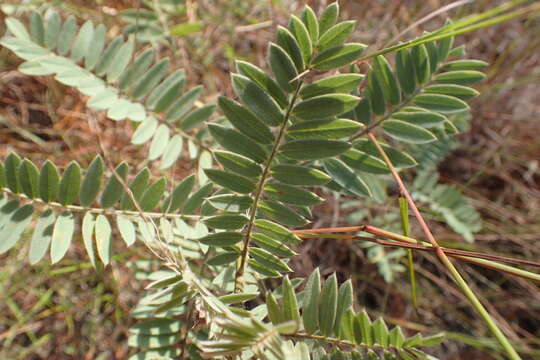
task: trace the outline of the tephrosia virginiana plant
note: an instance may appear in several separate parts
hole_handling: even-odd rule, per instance
[[[485,62],[463,58],[463,47],[453,47],[453,36],[519,15],[519,11],[502,14],[506,7],[452,23],[419,38],[368,54],[364,43],[347,42],[355,27],[355,21],[339,21],[339,5],[333,2],[318,17],[308,5],[285,26],[277,26],[275,40],[267,45],[268,72],[246,61],[236,61],[230,79],[236,98],[219,97],[216,104],[200,104],[201,86],[185,89],[185,70],[171,69],[168,58],[158,59],[153,48],[138,49],[134,38],[107,38],[107,28],[88,21],[81,25],[73,16],[64,19],[57,12],[31,13],[27,25],[14,18],[6,18],[7,31],[0,44],[24,60],[18,71],[31,76],[51,76],[64,85],[75,88],[87,97],[87,107],[117,121],[130,121],[136,129],[131,140],[136,145],[149,144],[148,167],[133,172],[127,162],[112,164],[98,154],[85,170],[74,160],[60,173],[52,159],[38,165],[13,152],[0,163],[0,254],[12,249],[31,227],[29,262],[35,264],[48,255],[54,264],[64,258],[74,239],[82,238],[89,259],[96,268],[109,265],[114,241],[123,241],[127,247],[143,243],[150,251],[157,268],[141,262],[133,264],[149,283],[132,315],[139,320],[130,330],[128,345],[139,349],[132,359],[176,358],[277,359],[405,359],[428,358],[429,347],[444,341],[444,334],[406,336],[399,326],[389,327],[381,317],[374,319],[356,301],[351,281],[339,284],[335,274],[323,279],[316,268],[307,279],[289,277],[295,245],[313,238],[344,238],[367,244],[377,255],[380,271],[389,283],[401,266],[391,260],[408,254],[412,270],[412,250],[433,251],[512,360],[520,358],[453,265],[454,260],[462,260],[538,281],[539,275],[507,265],[519,261],[491,255],[440,247],[413,201],[423,202],[469,242],[480,228],[479,216],[454,187],[438,184],[432,165],[443,158],[466,119],[469,108],[467,101],[479,93],[469,85],[482,80]],[[401,216],[384,228],[362,223],[348,228],[310,229],[311,208],[323,201],[322,191],[358,198],[347,203],[355,207],[386,199],[386,184],[395,180],[399,184]],[[192,161],[193,174],[177,180],[163,172],[179,161]],[[427,241],[416,240],[409,236],[408,209],[417,217]],[[416,165],[419,169],[410,195],[398,174]],[[390,246],[403,248],[386,256],[383,249]]]

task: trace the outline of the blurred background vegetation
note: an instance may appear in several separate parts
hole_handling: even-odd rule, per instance
[[[476,87],[482,94],[471,103],[472,113],[468,131],[458,136],[459,144],[438,167],[440,182],[457,186],[482,216],[482,230],[475,234],[475,243],[467,243],[449,227],[435,221],[433,225],[439,240],[473,250],[535,260],[540,257],[540,69],[540,19],[531,15],[458,37],[457,44],[466,44],[468,57],[489,62],[488,79]],[[141,291],[136,271],[129,267],[129,261],[149,256],[144,249],[117,250],[114,265],[96,272],[85,257],[82,242],[56,267],[42,262],[32,268],[27,264],[25,244],[16,252],[0,256],[0,359],[125,359],[129,354],[126,332],[132,321],[129,314]],[[277,0],[45,0],[6,0],[0,6],[0,20],[7,15],[22,15],[29,9],[53,7],[84,20],[105,23],[110,30],[109,37],[122,33],[134,35],[138,41],[156,47],[162,56],[169,56],[174,67],[186,69],[189,83],[205,85],[205,102],[213,102],[219,93],[231,95],[229,73],[234,59],[243,59],[264,67],[265,51],[277,25],[284,25],[290,13],[298,13],[306,1]],[[503,359],[497,352],[497,345],[442,269],[429,253],[415,256],[419,293],[417,310],[411,305],[407,275],[397,270],[390,283],[368,252],[345,241],[314,240],[303,243],[293,266],[299,275],[306,276],[318,265],[323,275],[336,271],[341,279],[352,278],[358,291],[359,304],[410,331],[448,331],[449,339],[437,351],[441,359]],[[14,150],[34,160],[53,159],[60,167],[73,158],[85,166],[98,151],[97,132],[113,158],[109,159],[113,164],[125,160],[138,167],[144,166],[145,150],[130,144],[131,127],[126,123],[107,120],[103,115],[88,112],[81,94],[59,84],[49,77],[29,77],[16,71],[19,60],[5,49],[0,49],[0,157]],[[348,0],[340,2],[343,18],[358,20],[353,40],[369,44],[372,51],[398,39],[407,40],[440,26],[447,17],[458,18],[493,7],[503,1],[482,0],[470,1],[401,33],[412,24],[451,2],[438,0]],[[540,290],[539,285],[483,269],[462,266],[463,272],[473,289],[492,305],[489,310],[516,346],[532,359],[540,359]],[[383,203],[362,212],[362,203],[330,197],[316,209],[314,227],[350,225],[365,217],[369,220],[388,212],[396,202]],[[176,167],[178,178],[191,171],[187,162]],[[325,0],[307,1],[316,11],[328,4]],[[396,265],[406,260],[399,256]],[[94,125],[97,118],[101,129]]]

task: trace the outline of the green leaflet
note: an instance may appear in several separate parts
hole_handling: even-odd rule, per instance
[[[359,171],[377,174],[384,174],[390,172],[384,161],[374,156],[355,149],[351,149],[341,155],[341,160],[346,164],[352,168]]]
[[[326,94],[304,100],[299,103],[293,108],[292,113],[296,117],[307,120],[313,120],[326,118],[340,115],[353,109],[358,103],[360,99],[356,96],[345,94]]]
[[[425,93],[439,94],[452,96],[460,99],[465,100],[473,98],[479,95],[479,92],[472,88],[460,85],[452,84],[441,84],[439,85],[432,85],[425,87],[422,91]]]
[[[489,65],[488,63],[480,60],[465,59],[463,60],[459,60],[451,61],[445,64],[443,68],[444,71],[450,71],[473,70],[481,70]]]
[[[208,121],[212,114],[215,112],[216,106],[215,104],[208,104],[190,112],[186,117],[182,120],[180,125],[183,131],[189,131],[193,129],[206,121]]]
[[[451,96],[438,94],[424,93],[417,96],[413,98],[413,103],[419,106],[429,110],[444,113],[450,113],[461,112],[469,109],[469,106],[463,101],[457,98]]]
[[[265,194],[270,198],[281,202],[294,205],[305,206],[312,206],[317,204],[323,201],[323,199],[311,192],[300,188],[288,185],[282,184],[269,184],[264,187]]]
[[[318,50],[322,51],[329,48],[339,46],[343,44],[347,40],[354,30],[357,21],[344,21],[333,26],[323,33],[319,39],[317,46]]]
[[[365,182],[351,169],[345,164],[341,161],[337,159],[329,159],[324,161],[324,167],[327,173],[328,173],[332,176],[333,180],[345,189],[351,192],[356,195],[361,196],[372,196],[371,192],[369,188]]]
[[[270,126],[276,126],[281,124],[283,120],[283,115],[277,103],[258,85],[247,77],[237,74],[231,74],[233,88],[238,96],[249,109],[254,112],[257,117]]]
[[[46,253],[49,247],[50,242],[51,242],[54,224],[56,219],[53,211],[49,209],[43,212],[40,217],[34,230],[31,240],[29,252],[29,261],[31,265],[33,265],[40,261]]]
[[[234,294],[224,295],[219,297],[219,300],[226,304],[234,304],[243,303],[247,301],[251,300],[255,298],[260,294],[256,293],[236,293],[238,294]]]
[[[359,58],[366,46],[359,43],[349,43],[328,49],[318,54],[312,61],[313,67],[318,70],[330,70],[349,64]]]
[[[110,261],[111,254],[112,248],[112,229],[108,220],[106,216],[99,214],[95,221],[95,235],[97,252],[104,265],[107,265]]]
[[[78,164],[74,161],[72,161],[65,170],[59,185],[59,189],[58,196],[59,202],[63,205],[69,205],[73,203],[79,194],[81,179],[80,168]]]
[[[271,168],[271,172],[273,177],[281,182],[292,185],[315,186],[326,185],[331,179],[327,174],[319,170],[308,167],[293,165],[276,165]]]
[[[163,195],[166,187],[166,179],[163,177],[157,181],[149,187],[144,192],[139,201],[139,205],[142,211],[149,211],[153,210],[157,206]]]
[[[262,144],[270,144],[275,140],[269,127],[255,116],[253,113],[240,104],[226,97],[220,96],[218,100],[219,105],[224,114],[234,127],[243,134]]]
[[[409,143],[417,144],[428,143],[436,140],[437,139],[434,134],[420,126],[412,123],[400,120],[394,120],[390,119],[383,122],[382,127],[385,134],[397,140],[403,141]]]
[[[83,33],[79,32],[79,37],[76,38],[73,43],[73,47],[71,53],[73,59],[84,56],[84,65],[86,69],[93,70],[100,59],[105,47],[107,28],[102,24],[98,25],[94,31],[91,31],[91,26],[88,27],[88,32]],[[90,45],[92,45],[92,51],[89,51]],[[86,22],[83,26],[83,29],[86,25]],[[79,49],[79,41],[81,41]],[[79,50],[75,51],[76,47]]]
[[[101,196],[101,206],[104,208],[108,208],[114,206],[120,199],[124,193],[124,191],[122,183],[125,183],[127,175],[128,170],[128,166],[126,162],[123,162],[115,168],[114,172],[109,179],[105,187]]]
[[[209,203],[215,208],[222,211],[239,212],[247,210],[252,204],[252,200],[250,196],[245,196],[233,194],[225,194],[221,195],[217,195],[213,196],[208,199]]]
[[[319,36],[319,23],[315,13],[310,6],[306,4],[300,16],[302,21],[309,33],[312,44],[315,45],[318,40]]]
[[[63,25],[57,41],[57,51],[59,55],[66,56],[72,46],[72,42],[76,34],[77,28],[77,23],[76,18],[71,14],[64,23]]]
[[[336,23],[339,13],[339,5],[337,1],[327,6],[321,15],[319,21],[319,33],[321,36]]]
[[[128,247],[134,243],[136,239],[136,233],[135,226],[131,220],[121,215],[116,216],[116,221],[118,229],[122,238]]]
[[[427,111],[423,109],[414,107],[406,107],[408,108],[403,108],[401,112],[396,113],[392,115],[392,118],[409,122],[427,128],[440,127],[448,119],[443,115],[438,113]]]
[[[211,258],[207,261],[207,264],[213,266],[221,266],[233,263],[234,262],[239,258],[240,254],[236,252],[225,252],[217,255]]]
[[[250,255],[258,264],[271,270],[279,272],[292,272],[289,266],[277,257],[269,252],[263,249],[259,248],[251,248]]]
[[[250,259],[248,262],[249,265],[253,270],[266,277],[280,277],[282,276],[280,272],[272,269],[260,263],[253,259]]]
[[[385,151],[395,167],[400,168],[405,168],[412,167],[417,165],[416,161],[409,155],[403,152],[397,150],[386,144],[380,143],[384,150]],[[379,153],[377,149],[372,142],[367,139],[361,139],[355,142],[354,148],[373,156],[382,160]]]
[[[29,27],[30,33],[30,38],[39,45],[42,46],[44,45],[44,41],[45,29],[42,17],[38,12],[32,12],[30,19]]]
[[[152,138],[158,126],[159,122],[153,117],[148,117],[138,126],[132,136],[131,141],[132,144],[140,145],[146,142],[151,138]]]
[[[299,122],[289,127],[287,131],[287,136],[297,139],[309,139],[313,138],[336,139],[346,138],[355,134],[363,125],[353,120],[343,119],[335,119],[333,120],[319,120]]]
[[[189,112],[195,103],[200,97],[204,88],[200,85],[191,89],[174,102],[169,108],[167,112],[165,117],[166,121],[170,122],[174,122],[178,120],[182,119],[183,116]]]
[[[463,70],[459,71],[451,71],[436,75],[433,80],[437,83],[456,84],[461,85],[465,85],[470,84],[481,81],[487,76],[483,73],[478,71],[472,70]]]
[[[95,220],[93,215],[89,210],[83,218],[81,230],[84,246],[88,255],[90,261],[95,269],[97,265],[95,254],[94,244],[94,240]]]
[[[162,207],[162,211],[169,213],[173,213],[182,207],[187,200],[189,195],[195,184],[196,180],[195,175],[190,175],[180,182],[174,189],[171,195],[167,198]]]
[[[300,48],[302,55],[303,63],[308,64],[311,58],[313,50],[312,40],[308,29],[300,19],[294,15],[291,15],[291,19],[288,27],[290,31],[293,35],[297,42]]]
[[[255,190],[255,184],[249,179],[243,176],[228,172],[220,170],[212,169],[204,169],[205,173],[211,181],[219,185],[239,193],[250,193]]]
[[[262,172],[262,167],[258,164],[246,157],[231,152],[223,151],[214,151],[214,155],[219,163],[227,170],[234,173],[250,178],[254,178],[260,176]]]
[[[150,175],[150,172],[147,168],[143,168],[135,177],[131,182],[129,186],[131,193],[136,201],[138,201],[143,193],[147,186]],[[134,210],[135,206],[131,197],[128,193],[123,195],[121,202],[121,206],[122,210]]]
[[[172,137],[163,151],[161,162],[159,168],[163,170],[167,169],[173,165],[181,154],[183,146],[183,138],[178,134]]]
[[[200,242],[207,245],[217,247],[222,247],[231,246],[239,242],[243,239],[244,235],[240,233],[236,232],[220,232],[211,234],[199,239]]]
[[[259,68],[252,64],[241,60],[237,60],[236,65],[237,71],[242,75],[248,78],[267,91],[274,100],[278,103],[280,107],[284,108],[288,103],[287,97],[283,92],[275,80],[270,77],[263,71]]]
[[[364,309],[357,315],[353,322],[354,331],[356,343],[363,343],[369,345],[373,345],[373,340],[371,328],[371,321],[368,315]]]
[[[288,29],[278,25],[276,36],[276,43],[285,53],[294,64],[294,69],[292,69],[292,72],[302,72],[305,67],[304,60],[304,56],[298,42],[292,33]],[[289,62],[288,59],[286,62],[288,67]],[[271,56],[271,52],[269,50],[269,56]],[[292,86],[289,82],[288,87]],[[277,83],[280,83],[279,79]]]
[[[16,212],[18,208],[19,210],[19,202],[16,200],[12,200],[8,202],[6,197],[2,197],[4,198],[0,198],[0,200],[3,200],[0,204],[1,205],[0,210],[0,214],[2,215],[0,218],[0,231],[3,227],[3,226],[9,222],[9,220],[15,211]]]
[[[208,183],[195,192],[187,201],[184,205],[182,209],[182,214],[192,214],[203,202],[206,197],[210,195],[213,189],[214,185],[210,183]]]
[[[170,136],[170,131],[166,124],[160,124],[157,128],[150,145],[148,156],[148,160],[154,160],[158,158],[162,155],[166,148],[169,142]]]
[[[333,157],[344,152],[350,148],[350,144],[348,142],[337,140],[315,139],[303,139],[299,140],[293,140],[288,142],[281,146],[280,150],[282,154],[292,159],[301,160],[313,160]]]
[[[137,80],[141,77],[153,62],[155,57],[155,52],[151,49],[147,49],[135,58],[134,62],[124,74],[120,78],[118,83],[118,87],[122,90],[132,87]]]
[[[403,49],[397,52],[395,59],[396,63],[396,73],[399,80],[400,86],[404,93],[408,94],[412,94],[416,88],[416,84],[415,69],[410,52],[406,49]]]
[[[50,255],[52,264],[59,262],[64,256],[69,248],[71,243],[75,226],[75,218],[73,214],[69,212],[65,211],[58,217],[55,223],[52,235],[52,238],[50,250]]]
[[[353,304],[353,292],[351,280],[350,279],[345,282],[339,287],[338,296],[337,308],[335,321],[334,332],[338,336],[342,318],[345,313],[345,311],[349,309]]]
[[[371,110],[378,115],[383,115],[386,109],[386,105],[384,93],[383,88],[383,83],[382,85],[378,77],[376,76],[374,71],[371,71],[368,75],[368,88],[366,92],[367,98],[369,98],[371,106]]]
[[[6,223],[2,226],[0,226],[0,254],[3,254],[14,246],[20,238],[22,234],[32,219],[32,215],[34,208],[29,203],[13,211],[9,218],[4,220]]]
[[[131,94],[134,99],[138,100],[146,96],[166,75],[168,71],[169,67],[169,59],[165,58],[155,64],[138,79],[134,86]],[[167,114],[166,118],[168,119],[171,117]]]
[[[19,193],[21,189],[19,179],[19,168],[21,161],[20,157],[14,153],[10,153],[7,157],[4,163],[5,169],[5,176],[7,185],[10,190],[15,193]]]
[[[298,73],[294,62],[284,49],[273,43],[268,44],[268,62],[276,79],[276,80],[282,89],[287,92],[292,92],[296,86],[298,82],[297,80],[292,81],[297,77]],[[301,50],[297,49],[298,53]],[[300,52],[298,55],[301,58]]]
[[[133,39],[129,39],[123,44],[121,46],[118,51],[115,55],[112,62],[107,69],[107,81],[112,82],[116,81],[122,74],[125,70],[131,60],[134,51],[135,43]]]
[[[250,220],[244,215],[240,214],[223,214],[209,217],[203,220],[207,226],[218,229],[231,230],[235,230],[243,228],[246,223]]]
[[[394,105],[398,105],[401,101],[401,93],[398,81],[391,68],[387,60],[382,56],[377,56],[374,60],[374,73],[378,80],[381,85],[383,93],[385,98],[390,104]]]
[[[438,66],[438,51],[437,46],[435,42],[429,42],[425,44],[428,53],[430,65],[430,69],[431,73],[433,73],[437,70]]]
[[[351,73],[349,74],[340,74],[326,77],[302,88],[299,95],[304,99],[326,94],[337,93],[342,93],[347,94],[356,89],[364,77],[364,75]]]
[[[103,159],[98,154],[94,159],[88,168],[80,189],[80,195],[79,197],[81,206],[87,207],[91,205],[95,199],[99,190],[104,169]]]
[[[299,238],[286,228],[280,225],[264,219],[258,219],[254,222],[259,232],[264,234],[275,240],[286,243],[298,244],[302,241]]]
[[[388,345],[388,329],[386,323],[381,319],[383,318],[378,318],[377,320],[373,322],[372,327],[372,334],[374,342],[374,343],[382,345],[383,347],[387,347]]]
[[[81,27],[73,43],[73,47],[71,49],[70,57],[74,62],[78,62],[84,58],[87,54],[92,54],[92,52],[88,51],[92,42],[94,35],[94,27],[91,21],[87,20]],[[105,34],[105,26],[102,27],[103,34]],[[96,57],[96,63],[98,58],[100,56]]]
[[[439,62],[442,62],[446,60],[452,50],[454,39],[453,37],[446,37],[448,38],[441,39],[438,44],[438,50]],[[447,24],[448,26],[448,20],[447,22],[446,26]]]
[[[320,274],[318,268],[313,271],[309,277],[304,290],[303,299],[303,307],[302,316],[305,329],[307,333],[315,333],[319,328],[319,310],[320,288]],[[326,311],[326,308],[321,310]]]
[[[56,46],[56,45],[62,24],[62,20],[56,11],[48,11],[45,17],[46,26],[44,43],[46,48],[53,50]]]
[[[178,99],[185,84],[185,70],[180,69],[167,76],[159,85],[155,87],[149,95],[146,101],[146,106],[155,112],[162,112],[169,108],[174,101]]]
[[[287,226],[296,227],[303,226],[310,222],[303,217],[289,208],[283,205],[278,202],[270,200],[261,200],[259,204],[258,210],[266,217],[272,220],[274,220]]]
[[[290,281],[288,276],[285,276],[282,284],[283,296],[283,309],[284,317],[285,321],[297,321],[300,319],[300,315],[296,295],[294,289]]]
[[[273,239],[270,237],[260,233],[253,233],[252,238],[253,242],[261,248],[266,250],[271,253],[277,256],[290,257],[297,254],[290,249],[281,242]]]
[[[319,308],[319,317],[320,331],[322,335],[328,336],[332,335],[333,332],[337,309],[337,290],[338,292],[337,283],[337,279],[335,273],[326,280],[322,289],[321,294]]]
[[[266,160],[267,154],[265,150],[258,144],[249,138],[237,131],[217,124],[208,124],[209,131],[216,141],[226,149],[236,153],[238,153],[251,159],[258,163],[262,163]]]
[[[436,69],[430,69],[430,61],[428,53],[426,48],[424,44],[422,44],[412,48],[411,52],[411,56],[415,69],[416,78],[418,83],[422,84],[426,83],[429,79],[432,71]]]
[[[116,57],[119,53],[123,46],[124,42],[123,35],[119,35],[112,40],[109,44],[105,50],[101,55],[98,61],[94,70],[98,76],[102,76],[106,75],[111,67],[115,64]],[[87,51],[91,51],[90,47]]]
[[[58,171],[54,164],[48,160],[43,164],[40,172],[39,185],[39,193],[42,200],[46,202],[52,202],[56,200],[58,195],[59,189],[59,185],[60,179]]]
[[[39,182],[39,171],[35,165],[31,161],[24,159],[19,166],[19,172],[18,176],[20,181],[20,185],[23,192],[26,195],[31,199],[33,199],[39,195],[38,180]]]
[[[266,298],[266,302],[268,313],[268,317],[273,324],[278,324],[284,322],[284,316],[280,306],[277,300],[274,295],[270,292],[268,292]]]

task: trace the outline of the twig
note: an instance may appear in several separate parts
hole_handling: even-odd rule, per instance
[[[517,360],[521,358],[502,331],[500,329],[482,304],[470,288],[454,265],[446,255],[435,239],[429,227],[422,216],[410,194],[401,179],[401,178],[386,153],[373,134],[370,131],[367,135],[370,140],[375,146],[380,154],[383,158],[399,188],[402,195],[407,201],[422,229],[425,235],[434,248],[435,253],[441,262],[447,269],[450,273],[458,286],[484,321],[506,352],[510,359]]]

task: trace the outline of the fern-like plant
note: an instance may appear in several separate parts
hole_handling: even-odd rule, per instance
[[[120,36],[108,41],[106,27],[87,22],[80,27],[73,16],[63,20],[57,12],[32,12],[27,27],[14,17],[6,20],[8,31],[0,43],[24,60],[18,71],[31,76],[53,76],[58,82],[82,92],[90,110],[103,111],[110,120],[129,120],[135,125],[132,144],[149,144],[148,167],[133,173],[126,162],[111,165],[99,154],[84,171],[74,160],[61,173],[50,159],[39,166],[13,152],[0,163],[0,254],[13,248],[31,226],[29,261],[34,265],[48,254],[54,264],[64,258],[74,238],[81,236],[91,263],[96,267],[110,264],[114,240],[122,239],[127,247],[142,243],[153,253],[152,259],[130,263],[149,283],[132,315],[139,320],[130,330],[128,345],[138,349],[132,359],[178,358],[275,359],[405,359],[428,358],[423,348],[438,344],[445,335],[405,336],[399,326],[390,329],[382,318],[372,321],[365,310],[359,311],[350,280],[339,285],[334,274],[323,280],[316,268],[308,279],[289,278],[291,258],[302,239],[336,231],[316,229],[294,230],[310,224],[312,207],[324,201],[316,187],[368,201],[385,199],[389,173],[401,183],[396,171],[416,166],[417,161],[406,152],[418,144],[438,144],[458,132],[454,115],[468,112],[467,100],[478,94],[469,85],[483,79],[483,61],[461,59],[461,49],[453,47],[452,35],[467,28],[468,22],[452,24],[408,43],[362,58],[366,45],[347,41],[356,26],[354,21],[339,22],[339,5],[333,2],[319,16],[307,5],[299,16],[292,15],[287,27],[277,26],[275,41],[268,44],[267,61],[271,74],[246,61],[237,61],[230,80],[237,99],[221,96],[216,103],[224,117],[212,118],[216,105],[200,103],[201,86],[184,91],[185,70],[171,70],[168,58],[157,59],[154,49],[137,49],[134,39]],[[446,185],[436,185],[436,178],[423,171],[416,179],[414,196],[442,215],[449,225],[470,240],[477,227],[473,208],[461,205],[463,199]],[[351,240],[370,232],[372,240],[391,239],[398,246],[414,244],[424,250],[434,250],[513,359],[518,357],[457,272],[433,239],[431,245],[363,224],[352,230]],[[180,181],[162,173],[180,159],[186,141],[195,172]],[[536,274],[515,270],[490,258],[480,261],[469,253],[456,257],[535,279]],[[394,68],[383,54],[395,49]],[[371,59],[364,74],[356,62]],[[386,137],[385,143],[374,140],[373,131]],[[283,279],[276,288],[274,278]]]

